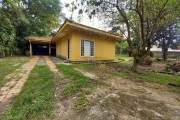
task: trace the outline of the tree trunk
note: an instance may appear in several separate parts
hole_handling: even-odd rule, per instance
[[[165,63],[167,60],[167,56],[168,46],[165,42],[165,39],[163,39],[163,44],[162,48],[163,56],[162,54],[163,60]]]
[[[5,57],[5,53],[6,52],[2,51],[0,53],[0,58],[4,58]]]
[[[137,72],[138,67],[138,63],[136,58],[138,57],[134,57],[133,64],[131,68],[131,71],[136,72]]]
[[[168,49],[166,48],[164,48],[163,51],[163,61],[166,62],[167,62],[167,53]]]

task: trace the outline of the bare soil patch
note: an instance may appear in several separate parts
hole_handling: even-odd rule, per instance
[[[56,113],[56,117],[53,119],[58,120],[58,119],[67,120],[123,120],[176,120],[180,120],[180,104],[179,97],[180,99],[180,94],[167,91],[167,86],[154,83],[142,82],[127,80],[108,74],[107,70],[112,69],[110,70],[118,69],[122,69],[124,68],[107,67],[103,65],[99,68],[105,72],[96,72],[87,74],[87,72],[83,70],[77,70],[81,72],[85,75],[90,75],[89,77],[97,78],[97,80],[111,85],[110,87],[106,87],[102,86],[97,88],[92,94],[88,95],[88,99],[90,103],[84,110],[78,111],[73,108],[76,97],[68,98],[59,94],[58,102],[59,104],[59,109]],[[152,70],[161,70],[165,68],[162,64],[157,66],[152,66]],[[62,85],[59,85],[59,88],[63,88]],[[142,68],[140,69],[149,70],[146,68]],[[62,90],[59,89],[58,93]]]

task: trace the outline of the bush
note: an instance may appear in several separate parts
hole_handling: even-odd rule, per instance
[[[152,57],[150,56],[148,56],[144,58],[140,63],[140,65],[147,65],[151,66],[153,61],[152,62]]]
[[[179,72],[180,70],[180,61],[174,61],[176,62],[172,62],[168,64],[167,63],[166,69],[170,69],[176,72]]]

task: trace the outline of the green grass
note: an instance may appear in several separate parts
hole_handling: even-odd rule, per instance
[[[69,83],[69,84],[62,92],[63,94],[68,95],[70,96],[75,94],[76,93],[81,92],[85,92],[81,89],[86,88],[87,88],[91,89],[96,86],[96,83],[88,77],[84,75],[78,71],[74,70],[74,67],[71,65],[64,65],[60,64],[62,65],[56,65],[60,72],[62,72],[62,73],[64,76],[65,77],[61,79],[61,82],[64,83]]]
[[[168,85],[168,83],[171,83],[175,85],[180,86],[180,78],[179,76],[166,74],[154,72],[148,71],[139,71],[138,73],[134,73],[130,71],[126,70],[116,73],[117,74],[122,77],[122,78],[127,79],[138,81],[146,82],[150,82],[166,85]],[[170,89],[168,90],[180,93],[180,89],[175,87],[170,87]]]
[[[122,64],[132,64],[133,60],[133,57],[129,57],[128,55],[116,55],[115,57],[115,61],[117,61],[121,63]],[[119,61],[119,59],[120,59],[120,60]]]
[[[81,69],[88,71],[94,71],[94,69],[100,64],[96,65],[98,64],[73,64],[73,67]]]
[[[35,66],[35,67],[31,72],[27,81],[22,89],[21,93],[19,94],[13,103],[13,105],[4,113],[5,117],[2,119],[9,120],[41,120],[49,118],[53,116],[52,111],[56,106],[55,97],[54,93],[55,85],[53,81],[53,75],[50,70],[47,66]]]
[[[178,85],[180,85],[180,77],[178,76],[165,74],[153,72],[147,71],[146,72],[142,71],[138,73],[134,73],[130,71],[126,72],[122,72],[118,74],[123,78],[134,80],[138,80],[142,81],[153,82],[161,84],[165,84],[167,85],[168,83],[172,83]]]
[[[79,64],[77,65],[66,65],[58,64],[60,65],[56,65],[56,66],[61,73],[62,73],[64,77],[60,79],[60,82],[63,83],[67,84],[68,86],[62,90],[62,95],[64,95],[70,97],[76,96],[77,98],[76,102],[74,104],[74,109],[78,110],[79,111],[83,110],[89,103],[89,101],[86,96],[92,94],[94,89],[98,86],[104,85],[105,84],[97,80],[93,80],[90,78],[84,75],[80,72],[74,69],[74,67],[80,66],[78,67],[82,67],[84,66]],[[87,65],[88,69],[92,69],[94,67],[92,66]]]
[[[113,63],[106,65],[114,68],[122,68],[122,70],[118,72],[110,71],[108,73],[113,75],[122,77],[122,78],[136,81],[145,82],[151,82],[165,85],[169,85],[167,84],[170,83],[174,84],[178,86],[180,86],[180,77],[176,75],[172,75],[160,73],[148,71],[140,71],[139,69],[138,73],[135,73],[129,70],[130,69],[125,66],[127,66],[126,64],[116,63],[111,64]],[[97,70],[98,66],[99,65],[94,66],[96,65],[86,65],[80,64],[82,65],[76,65],[76,67],[77,67],[84,70],[90,71],[94,71],[94,73],[102,72],[108,72],[106,71],[100,71],[98,68]],[[180,94],[180,89],[175,87],[170,87],[170,91],[179,92]],[[105,74],[107,73],[103,73]]]
[[[74,106],[76,110],[79,110],[80,111],[84,109],[86,105],[87,106],[89,104],[89,100],[84,96],[82,96],[75,102],[75,106]]]
[[[4,86],[7,81],[8,83],[8,80],[6,79],[4,79],[6,75],[13,73],[16,69],[20,67],[20,66],[28,61],[29,61],[30,58],[28,57],[10,57],[6,58],[0,59],[0,87]]]

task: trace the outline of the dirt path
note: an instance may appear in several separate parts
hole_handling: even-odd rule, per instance
[[[69,98],[67,98],[63,96],[60,95],[62,94],[60,94],[62,90],[67,86],[62,84],[59,81],[63,76],[58,70],[53,62],[54,62],[54,58],[45,57],[46,62],[48,66],[49,66],[51,71],[53,72],[55,80],[56,85],[56,89],[55,94],[58,106],[59,106],[55,111],[55,115],[53,119],[54,120],[62,120],[66,119],[66,117],[70,114],[74,116],[75,116],[76,113],[75,112],[73,108],[73,106],[74,100]],[[64,63],[60,60],[56,60],[55,63],[58,64],[67,64],[65,63]],[[68,63],[67,65],[69,65]]]
[[[0,93],[0,116],[1,116],[3,111],[8,107],[13,100],[17,94],[19,94],[23,86],[26,81],[31,70],[33,69],[37,62],[39,58],[39,57],[35,56],[37,57],[34,57],[28,62],[21,66],[22,67],[18,69],[13,73],[6,76],[5,79],[10,79],[10,81],[6,83],[2,88],[1,86]]]
[[[85,120],[83,119],[90,120],[144,120],[180,120],[180,101],[177,99],[180,98],[180,94],[175,93],[167,91],[165,87],[167,86],[165,86],[153,83],[141,83],[128,80],[124,80],[121,78],[112,76],[102,79],[102,76],[107,76],[108,72],[103,75],[99,76],[98,74],[88,73],[82,70],[76,69],[85,75],[92,78],[98,78],[99,77],[104,81],[109,84],[111,84],[111,87],[107,88],[97,88],[95,92],[87,97],[91,101],[89,106],[86,107],[86,109],[80,112],[75,116],[70,114],[65,118],[68,120]]]

